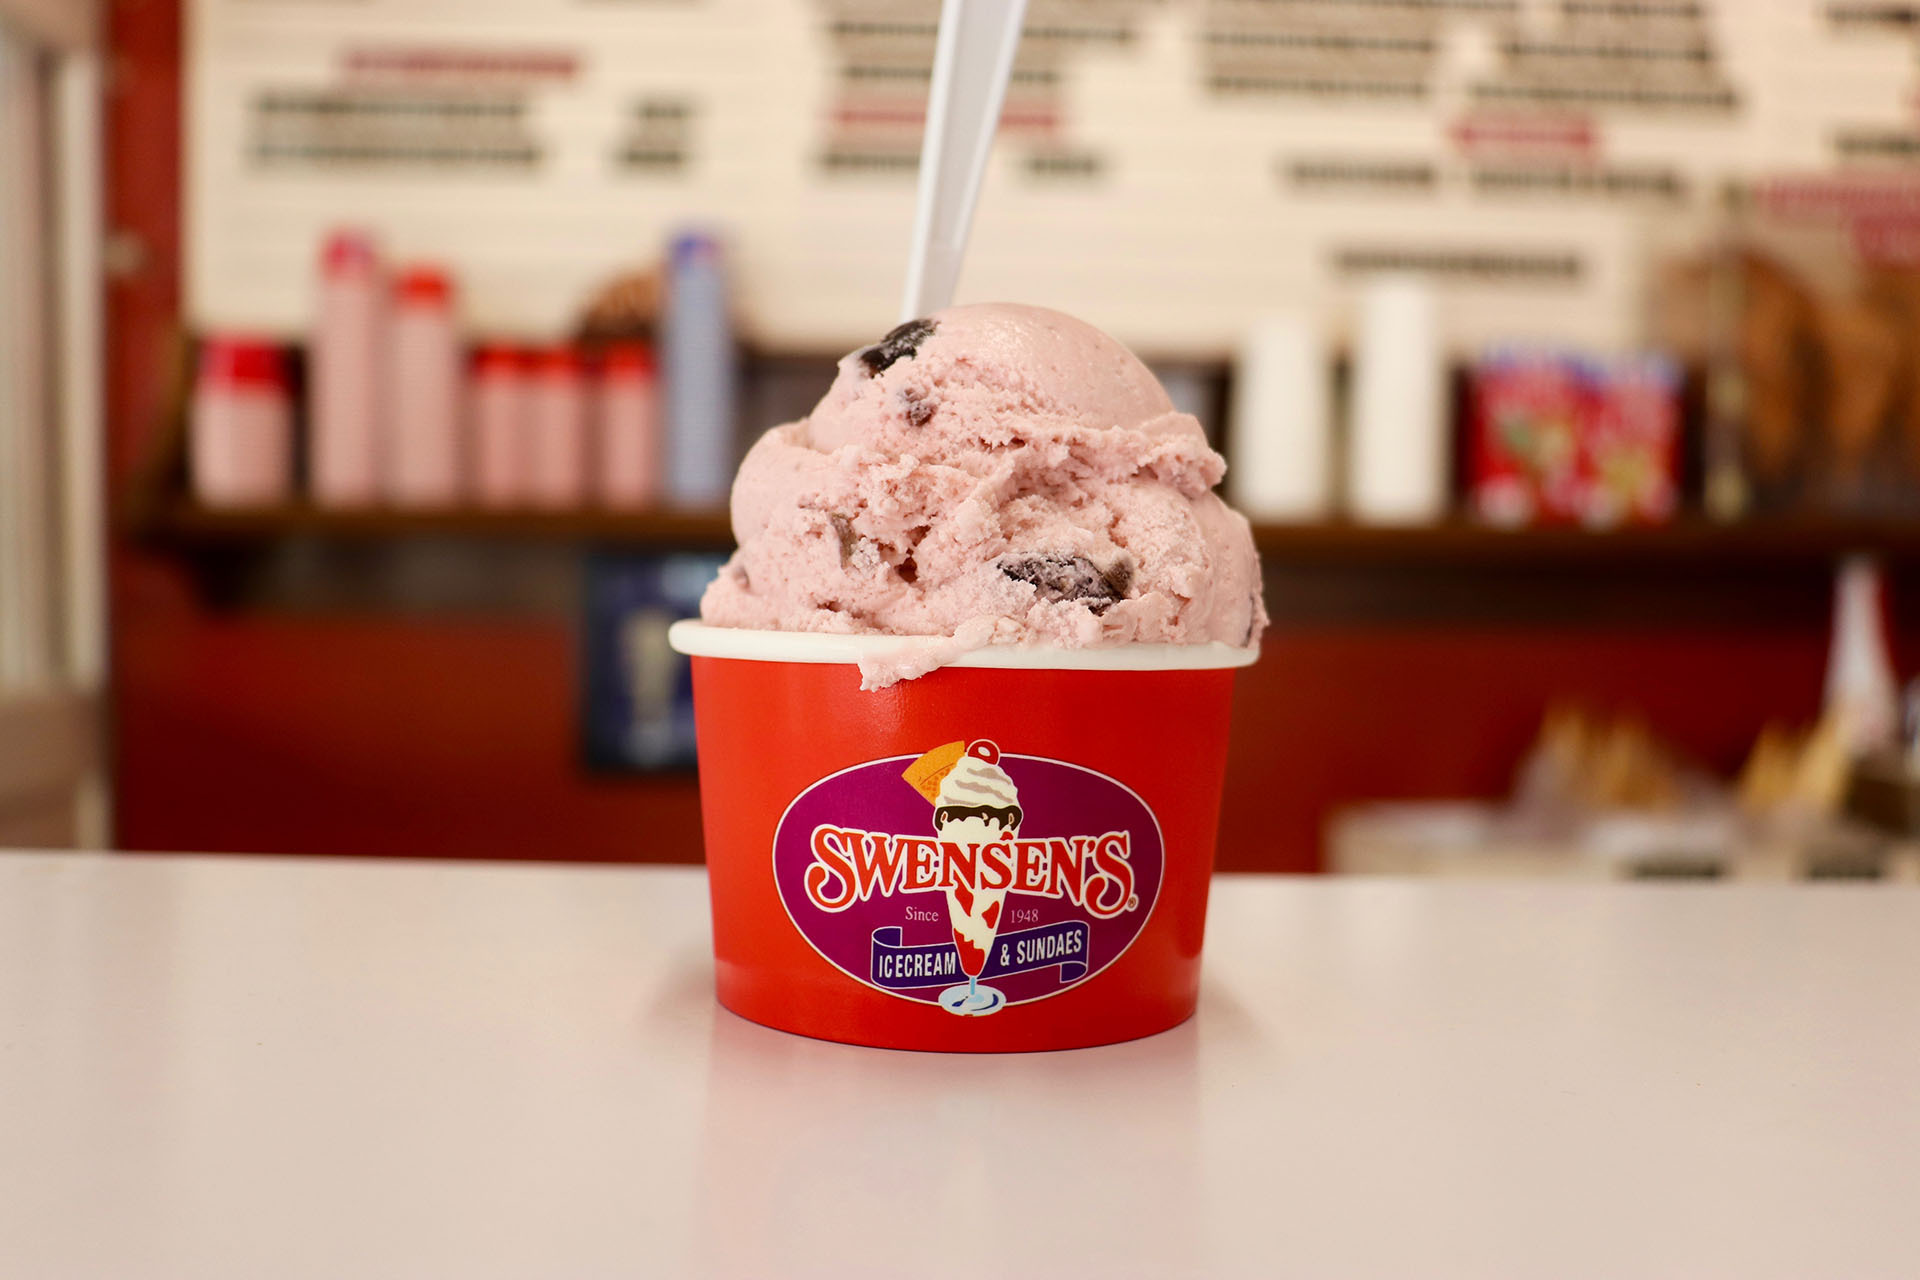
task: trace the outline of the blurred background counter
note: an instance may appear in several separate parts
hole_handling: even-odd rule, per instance
[[[1235,870],[1430,870],[1455,846],[1531,849],[1516,866],[1727,872],[1760,848],[1783,873],[1903,877],[1903,779],[1900,677],[1920,668],[1920,161],[1913,26],[1893,9],[1784,0],[1738,5],[1033,1],[962,298],[1016,297],[1080,314],[1136,346],[1230,458],[1229,496],[1254,519],[1274,621],[1262,662],[1241,676],[1219,863]],[[63,533],[42,593],[54,614],[97,571],[99,670],[61,662],[43,684],[99,690],[90,828],[131,849],[682,861],[699,856],[683,673],[662,642],[731,544],[723,502],[734,461],[762,428],[804,414],[845,352],[891,324],[937,8],[930,0],[702,0],[697,5],[115,0],[75,32],[55,33],[25,0],[0,4],[16,64],[10,210],[58,238],[92,175],[96,250],[21,286],[43,293],[62,419],[41,470],[97,505],[105,550]],[[67,279],[105,279],[95,344],[57,303]]]

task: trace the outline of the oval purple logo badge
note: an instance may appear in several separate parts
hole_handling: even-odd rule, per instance
[[[1112,778],[1084,767],[1042,757],[1004,754],[989,740],[944,743],[922,754],[870,761],[819,780],[794,800],[781,819],[772,848],[776,887],[796,928],[822,957],[856,980],[902,998],[940,1005],[955,1014],[976,1016],[1050,996],[1092,978],[1130,947],[1151,913],[1163,879],[1164,849],[1157,818],[1136,793]]]

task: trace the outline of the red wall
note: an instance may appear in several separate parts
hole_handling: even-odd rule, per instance
[[[119,547],[112,565],[118,838],[127,848],[667,860],[696,858],[699,820],[692,778],[593,779],[576,765],[574,642],[564,623],[405,621],[373,616],[328,620],[206,612],[171,563]],[[1659,730],[1716,767],[1731,769],[1768,716],[1808,717],[1815,707],[1825,650],[1819,617],[1767,626],[1384,623],[1278,627],[1241,685],[1220,859],[1227,868],[1311,869],[1317,865],[1320,826],[1332,806],[1359,798],[1500,794],[1549,700],[1575,697],[1605,708],[1640,707]],[[180,28],[178,0],[114,0],[110,22],[116,58],[110,114],[110,222],[142,247],[129,271],[110,284],[109,399],[112,483],[121,488],[161,419],[169,354],[179,326]]]
[[[1826,650],[1822,631],[1682,628],[1399,627],[1286,629],[1270,634],[1261,661],[1240,680],[1219,863],[1228,869],[1315,868],[1321,826],[1333,808],[1368,799],[1504,795],[1548,704],[1571,699],[1608,711],[1636,710],[1682,751],[1728,775],[1738,768],[1758,729],[1769,717],[1806,721],[1816,712]]]
[[[120,836],[128,847],[145,848],[684,861],[700,847],[697,800],[691,776],[596,781],[583,776],[576,763],[572,642],[562,626],[494,622],[417,625],[372,619],[292,620],[266,615],[202,616],[151,597],[122,623],[118,676]]]
[[[246,615],[216,619],[153,600],[123,612],[118,683],[121,841],[135,848],[685,861],[697,856],[699,821],[691,778],[594,780],[576,767],[572,639],[563,627],[526,624],[404,624],[368,619],[315,622]],[[1313,869],[1323,817],[1334,805],[1364,798],[1500,794],[1547,701],[1572,693],[1599,706],[1642,708],[1662,732],[1706,762],[1731,770],[1767,716],[1812,714],[1824,655],[1820,635],[1691,632],[1564,633],[1545,630],[1325,630],[1276,631],[1260,663],[1241,678],[1220,859],[1230,869]]]

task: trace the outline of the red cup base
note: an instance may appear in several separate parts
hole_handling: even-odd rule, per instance
[[[856,667],[695,656],[692,661],[719,1001],[736,1015],[773,1028],[819,1039],[897,1049],[973,1052],[1057,1050],[1132,1040],[1172,1028],[1193,1015],[1225,757],[1233,672],[1230,668],[1142,671],[949,667],[878,691],[861,691]],[[975,815],[1007,812],[958,805],[972,796],[916,789],[904,771],[942,746],[996,757],[997,778],[1018,789],[1017,830],[965,825]],[[982,997],[968,1007],[961,934],[989,919]]]

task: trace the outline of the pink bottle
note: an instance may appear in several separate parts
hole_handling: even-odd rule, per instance
[[[417,266],[402,273],[397,280],[389,343],[388,388],[391,427],[387,463],[387,495],[394,504],[409,507],[452,506],[459,498],[459,396],[462,374],[453,314],[453,288],[447,275],[435,267]]]
[[[606,352],[600,389],[600,449],[597,475],[600,500],[610,508],[631,509],[651,506],[658,501],[660,480],[660,447],[658,387],[653,350],[641,342],[612,345]]]
[[[482,507],[498,509],[519,505],[526,500],[527,461],[525,445],[532,439],[527,423],[529,411],[529,380],[524,355],[512,345],[488,344],[477,351],[469,381],[468,405],[471,413],[475,500]]]
[[[341,230],[329,238],[324,249],[309,380],[310,414],[307,451],[309,480],[314,501],[323,507],[364,507],[377,501],[379,489],[378,448],[384,425],[380,410],[381,345],[386,311],[385,287],[373,240],[361,233]]]
[[[292,488],[292,417],[290,391],[280,350],[270,342],[244,337],[210,337],[202,346],[190,412],[189,431],[190,465],[194,492],[201,503],[214,507],[265,506],[289,501]]]
[[[586,384],[582,359],[577,349],[561,346],[541,352],[532,378],[528,464],[528,498],[534,506],[557,509],[579,506],[585,498],[588,424]]]

